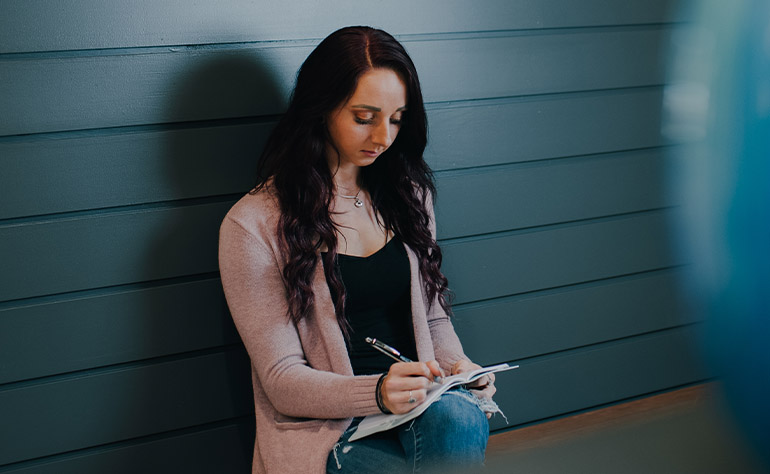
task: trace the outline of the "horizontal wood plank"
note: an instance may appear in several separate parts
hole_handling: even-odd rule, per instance
[[[237,343],[239,338],[232,323],[218,277],[205,280],[114,292],[99,295],[0,309],[0,361],[0,384],[39,377],[152,358]]]
[[[252,420],[165,437],[141,438],[135,441],[118,445],[80,451],[69,455],[55,456],[42,462],[24,463],[4,472],[16,474],[73,474],[96,473],[124,474],[149,473],[170,473],[183,472],[187,474],[198,474],[250,472],[253,453],[254,424]]]
[[[81,217],[0,226],[0,261],[4,262],[4,270],[0,275],[0,301],[38,296],[212,272],[217,270],[218,228],[232,201],[199,205],[92,215]]]
[[[701,318],[687,310],[678,291],[679,271],[669,270],[592,283],[554,290],[544,291],[482,303],[473,303],[459,306],[455,309],[454,326],[469,357],[477,363],[488,365],[511,359],[522,359],[623,338],[692,323]]]
[[[445,261],[443,269],[456,293],[456,304],[575,284],[582,282],[665,268],[683,263],[680,255],[674,255],[666,244],[669,212],[660,211],[532,231],[446,242],[442,246]]]
[[[672,203],[664,191],[665,161],[661,150],[605,155],[501,168],[493,167],[439,176],[436,210],[439,237],[475,235],[645,210],[667,206]]]
[[[436,171],[537,160],[558,157],[608,152],[658,146],[668,143],[661,137],[660,124],[662,88],[630,89],[549,96],[530,97],[501,101],[485,101],[462,106],[437,106],[430,109],[430,139],[425,158]]]
[[[4,173],[0,174],[0,189],[4,189],[4,199],[0,201],[0,219],[227,194],[244,193],[253,185],[257,158],[275,122],[269,122],[157,130],[120,129],[89,134],[73,133],[32,136],[0,142],[0,153]],[[424,157],[436,172],[455,169],[658,146],[664,144],[658,131],[662,93],[659,87],[586,94],[570,94],[529,99],[469,103],[465,105],[429,108],[430,141]],[[635,190],[650,184],[649,197],[658,197],[653,192],[658,186],[645,180],[659,171],[660,158],[649,156],[650,161],[644,162],[638,182],[624,183]],[[439,173],[439,206],[452,201],[452,190],[464,182],[460,177],[446,177]],[[619,163],[643,159],[617,156],[618,162],[609,166],[621,173],[632,171]],[[516,192],[512,185],[501,189],[479,188],[475,191]],[[542,183],[532,184],[528,188],[538,188]],[[462,192],[472,198],[479,194]]]
[[[0,89],[0,110],[4,111],[0,125],[0,136],[57,131],[257,116],[282,112],[293,84],[296,70],[312,48],[312,44],[302,45],[267,44],[217,49],[186,49],[105,56],[101,54],[71,58],[19,58],[3,60],[1,80],[7,87]],[[669,27],[650,26],[621,30],[557,30],[544,34],[465,38],[404,42],[419,70],[426,102],[438,102],[600,89],[661,85],[665,73],[659,55],[671,31]]]
[[[76,133],[63,136],[33,136],[28,139],[0,142],[0,158],[4,171],[0,177],[0,188],[4,189],[5,198],[0,203],[0,219],[10,218],[212,196],[248,191],[254,184],[258,155],[274,123],[200,127],[160,131],[135,131],[81,135]]]
[[[237,417],[253,412],[250,379],[250,364],[244,349],[240,348],[223,352],[160,363],[129,368],[0,391],[0,446],[0,465],[68,451]]]
[[[636,0],[617,3],[600,0],[583,0],[579,3],[569,0],[543,0],[536,2],[517,0],[488,0],[481,9],[473,0],[427,0],[419,2],[396,0],[390,1],[387,14],[383,14],[381,5],[350,0],[336,0],[319,3],[309,0],[286,2],[253,2],[234,0],[219,3],[191,5],[181,0],[160,2],[137,0],[107,7],[97,0],[66,0],[52,5],[44,0],[3,0],[0,16],[0,53],[94,49],[151,46],[194,45],[230,42],[245,42],[324,37],[335,29],[347,25],[368,24],[383,28],[395,35],[516,29],[642,24],[677,21],[677,12],[669,9],[669,2],[662,0]],[[84,21],[82,12],[89,12],[88,21]]]
[[[88,136],[74,136],[6,142],[0,142],[0,152],[5,171],[0,177],[0,183],[7,191],[7,197],[0,205],[0,217],[9,218],[118,206],[245,192],[254,184],[258,154],[274,123],[160,131],[147,131]]]
[[[531,361],[521,361],[519,369],[498,375],[495,384],[498,390],[495,399],[507,417],[509,427],[553,417],[687,384],[702,381],[711,376],[695,354],[699,343],[696,327],[686,326],[661,332],[574,351],[556,354]],[[497,416],[491,420],[491,429],[495,430],[507,427],[502,417]]]

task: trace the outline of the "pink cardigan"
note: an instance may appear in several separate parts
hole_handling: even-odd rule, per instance
[[[277,226],[280,210],[275,196],[268,190],[262,189],[257,194],[244,196],[229,211],[220,228],[219,262],[223,287],[232,317],[251,359],[256,423],[256,433],[252,473],[324,473],[329,452],[354,417],[379,413],[374,394],[378,376],[353,376],[343,336],[337,322],[329,290],[324,276],[322,264],[318,265],[312,282],[315,298],[312,316],[295,325],[288,319],[285,281],[282,277],[283,262],[279,252]],[[407,247],[411,273],[411,303],[417,352],[420,361],[437,360],[446,372],[460,358],[466,358],[449,318],[436,301],[429,312],[415,254]]]

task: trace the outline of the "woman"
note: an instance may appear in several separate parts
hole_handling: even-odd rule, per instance
[[[230,209],[220,231],[220,267],[223,285],[233,319],[251,357],[257,431],[252,472],[309,473],[334,472],[422,472],[441,465],[465,466],[482,463],[488,435],[488,415],[497,408],[490,399],[495,390],[492,377],[479,380],[472,391],[450,391],[413,422],[354,442],[347,441],[361,418],[374,413],[406,413],[423,402],[428,387],[440,376],[478,368],[466,358],[447,314],[447,280],[440,271],[441,252],[436,243],[432,209],[434,187],[431,174],[422,156],[426,143],[426,117],[415,67],[402,46],[388,33],[363,26],[340,29],[322,41],[301,66],[288,110],[274,130],[261,157],[257,186]],[[363,341],[366,336],[382,339],[416,362],[393,362]]]

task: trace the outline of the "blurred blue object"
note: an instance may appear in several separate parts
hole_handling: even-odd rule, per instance
[[[672,142],[685,144],[675,147],[669,187],[682,207],[681,219],[674,223],[676,244],[689,262],[686,285],[695,310],[702,311],[706,318],[704,342],[706,358],[713,373],[721,379],[730,408],[740,426],[765,462],[770,465],[770,292],[770,0],[716,1],[688,2],[694,23],[683,28],[684,33],[673,39],[670,66],[670,80],[664,96],[664,133]]]

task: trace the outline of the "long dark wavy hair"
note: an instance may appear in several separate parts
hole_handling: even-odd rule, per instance
[[[334,187],[327,159],[327,144],[332,143],[326,122],[331,113],[351,97],[362,74],[374,68],[388,69],[397,73],[406,85],[408,106],[402,117],[401,128],[391,146],[370,165],[361,169],[361,184],[370,194],[372,205],[384,228],[392,232],[415,252],[419,260],[419,269],[430,304],[438,297],[441,306],[449,312],[447,280],[440,270],[442,253],[431,233],[427,205],[435,193],[434,176],[422,157],[427,141],[427,122],[420,85],[414,64],[401,44],[387,32],[367,27],[346,27],[332,33],[314,49],[299,69],[294,90],[287,110],[270,136],[259,161],[257,184],[252,194],[267,186],[277,194],[281,211],[278,234],[285,260],[283,275],[287,285],[289,314],[294,324],[309,316],[314,302],[312,278],[319,259],[317,252],[323,245],[328,249],[323,258],[325,274],[336,300],[335,309],[340,326],[347,337],[349,327],[344,315],[345,291],[335,260],[337,255],[337,238],[330,208]]]

